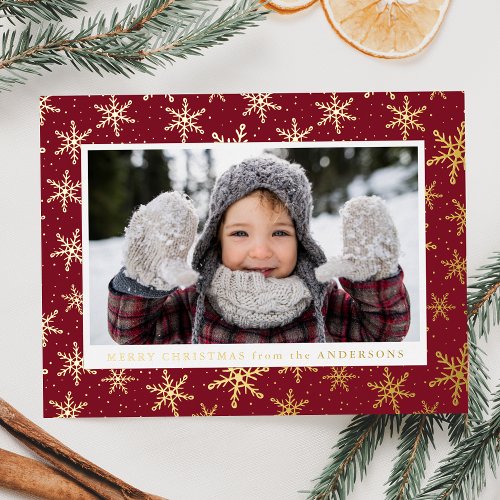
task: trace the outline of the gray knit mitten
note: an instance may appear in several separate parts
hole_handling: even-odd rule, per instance
[[[192,204],[188,197],[175,191],[160,194],[146,205],[141,205],[131,218],[128,226],[125,230],[125,254],[124,263],[126,276],[134,279],[142,285],[153,287],[159,290],[171,290],[177,287],[185,287],[191,285],[197,280],[198,274],[187,264],[187,256],[195,238],[198,222],[198,217]]]
[[[341,256],[333,257],[316,269],[316,276],[319,281],[327,282],[336,277],[344,277],[352,281],[378,280],[391,277],[398,273],[398,261],[400,250],[398,235],[392,219],[383,200],[376,196],[361,196],[348,201],[340,211],[343,227],[343,252]]]

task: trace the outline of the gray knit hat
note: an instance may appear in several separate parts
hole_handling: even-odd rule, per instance
[[[285,204],[295,225],[298,244],[298,252],[297,263],[294,274],[301,278],[309,289],[313,298],[317,323],[318,341],[325,342],[325,327],[321,310],[327,285],[317,281],[314,269],[326,261],[325,254],[310,235],[310,222],[312,214],[312,205],[311,186],[301,166],[297,164],[292,164],[273,155],[265,155],[243,161],[224,172],[217,180],[211,196],[208,217],[201,235],[195,247],[192,262],[193,269],[199,272],[200,277],[197,283],[197,289],[199,293],[196,316],[193,328],[192,343],[198,343],[198,336],[203,326],[204,306],[205,296],[217,269],[221,265],[218,240],[218,229],[224,212],[235,202],[258,189],[266,189],[272,192]]]

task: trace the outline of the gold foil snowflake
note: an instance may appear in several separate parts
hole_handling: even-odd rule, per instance
[[[77,342],[73,342],[73,353],[64,353],[58,352],[57,354],[64,362],[64,366],[57,374],[57,376],[64,376],[68,374],[72,377],[76,387],[78,386],[81,380],[82,373],[96,374],[96,370],[84,369],[82,353],[80,353],[79,348]]]
[[[395,413],[400,413],[399,406],[399,399],[416,397],[414,396],[416,395],[402,388],[409,375],[406,371],[403,376],[396,380],[391,374],[387,366],[384,369],[384,380],[380,382],[376,383],[369,382],[367,385],[373,390],[379,391],[378,398],[372,408],[380,408],[385,402],[391,405]]]
[[[442,316],[445,320],[449,320],[448,312],[456,308],[453,304],[448,304],[448,299],[449,293],[445,293],[441,298],[437,297],[434,293],[431,293],[432,303],[426,308],[433,311],[433,315],[432,320],[435,321],[438,316]]]
[[[249,140],[245,139],[246,135],[245,128],[246,130],[246,126],[245,124],[241,124],[237,130],[236,128],[236,138],[229,138],[226,140],[223,135],[219,136],[216,131],[212,133],[212,137],[216,142],[225,143],[223,142],[232,143],[230,142],[236,143],[249,142],[247,141]]]
[[[391,105],[387,105],[387,109],[391,110],[394,114],[393,120],[386,125],[386,128],[398,128],[402,133],[404,141],[408,138],[410,130],[418,130],[424,132],[425,128],[422,124],[418,122],[419,117],[426,109],[425,105],[417,109],[412,109],[409,101],[409,97],[405,94],[404,99],[404,107],[400,108]]]
[[[77,404],[74,401],[70,390],[66,395],[64,402],[58,402],[51,400],[48,402],[59,411],[57,418],[74,418],[78,416],[81,412],[88,404],[87,402],[81,402]]]
[[[229,391],[231,394],[231,407],[236,409],[242,390],[244,394],[248,393],[252,396],[262,399],[265,396],[255,388],[254,383],[258,377],[269,371],[269,367],[261,367],[259,368],[229,368],[222,370],[228,375],[224,375],[221,379],[216,380],[208,385],[208,390],[229,386]]]
[[[438,155],[433,156],[431,159],[427,160],[426,165],[430,166],[444,163],[449,170],[449,180],[453,186],[456,182],[460,169],[465,170],[465,122],[462,122],[459,128],[457,126],[457,135],[453,137],[451,135],[446,138],[445,134],[440,134],[438,130],[434,130],[433,134],[436,138],[436,142],[438,143],[441,150]]]
[[[49,105],[50,96],[45,96],[47,97],[40,97],[39,112],[40,126],[43,126],[45,122],[45,117],[44,115],[49,112],[54,112],[59,113],[60,109],[50,104]]]
[[[138,380],[134,377],[125,375],[125,369],[116,370],[112,369],[110,372],[109,376],[101,379],[101,382],[109,382],[110,384],[109,394],[111,394],[117,389],[121,390],[125,394],[129,393],[126,385],[128,382]]]
[[[323,117],[317,124],[321,126],[327,123],[333,122],[336,132],[339,134],[344,127],[341,123],[342,120],[355,121],[356,117],[351,115],[346,111],[353,101],[352,97],[343,102],[340,101],[336,93],[332,93],[330,102],[319,103],[321,102],[315,102],[316,106],[323,111]]]
[[[357,376],[348,372],[346,367],[331,367],[331,373],[322,377],[322,379],[329,380],[331,381],[330,391],[334,391],[338,387],[342,387],[345,391],[349,391],[348,383],[351,379],[358,378]]]
[[[448,273],[445,277],[445,279],[450,279],[455,276],[458,278],[461,284],[465,284],[466,268],[466,259],[459,256],[458,251],[455,249],[453,253],[453,258],[448,260],[442,260],[441,263],[448,268]]]
[[[443,198],[443,194],[435,193],[434,190],[437,181],[433,181],[431,185],[425,188],[425,203],[427,207],[431,210],[434,208],[433,202],[437,199],[439,198]]]
[[[103,114],[103,116],[96,128],[102,128],[108,125],[112,126],[116,137],[119,137],[121,130],[121,123],[135,123],[135,119],[129,118],[125,113],[132,103],[132,100],[126,101],[128,102],[120,106],[114,95],[110,95],[110,104],[103,106],[96,104],[93,107]]]
[[[443,384],[450,385],[450,390],[453,390],[452,399],[453,406],[458,406],[463,387],[467,394],[468,383],[468,347],[466,342],[461,349],[460,347],[460,356],[449,358],[447,355],[437,351],[436,356],[438,359],[438,363],[444,365],[441,377],[437,377],[428,383],[431,388]]]
[[[435,414],[437,409],[439,405],[439,402],[436,402],[432,407],[430,406],[423,400],[422,403],[423,409],[415,413],[420,414]]]
[[[223,94],[211,94],[209,97],[209,102],[210,104],[213,100],[213,99],[217,97],[218,98],[223,102],[225,102],[225,98]]]
[[[433,100],[436,95],[442,97],[442,99],[446,100],[447,98],[444,92],[440,91],[433,91],[431,94],[430,99]]]
[[[429,241],[425,243],[426,250],[433,250],[437,249],[437,245],[430,241]],[[427,230],[429,225],[427,222],[425,225],[425,229]]]
[[[65,270],[68,271],[73,261],[77,262],[82,263],[82,245],[80,241],[79,230],[80,229],[76,229],[73,234],[71,238],[66,238],[62,237],[59,233],[56,233],[56,238],[61,244],[60,248],[50,254],[50,258],[51,257],[65,256]]]
[[[386,95],[392,100],[394,100],[396,96],[395,95],[393,92],[385,92]],[[364,95],[365,98],[369,98],[375,94],[375,92],[365,92]]]
[[[201,412],[199,413],[193,413],[192,416],[201,416],[206,417],[215,415],[217,409],[217,405],[214,405],[210,410],[202,403],[200,404]]]
[[[283,374],[288,372],[289,371],[294,374],[296,383],[300,383],[300,382],[302,378],[302,372],[308,370],[306,371],[316,372],[319,370],[318,369],[314,367],[284,367],[278,371],[279,374]]]
[[[62,141],[61,145],[57,151],[55,151],[55,155],[60,155],[64,153],[70,154],[72,160],[72,164],[76,164],[78,159],[80,150],[81,144],[86,137],[92,132],[92,129],[88,129],[84,132],[80,133],[76,128],[75,121],[71,120],[70,124],[71,126],[69,132],[65,132],[55,131],[55,133]]]
[[[464,233],[466,225],[466,210],[465,206],[461,204],[458,200],[452,198],[452,203],[454,204],[456,209],[455,212],[445,217],[446,221],[447,220],[455,221],[457,225],[457,237]]]
[[[69,178],[69,171],[65,169],[63,180],[58,182],[51,179],[47,179],[47,182],[55,188],[57,192],[47,199],[47,204],[58,199],[61,203],[63,212],[66,214],[68,202],[74,202],[81,205],[81,199],[78,195],[81,185],[80,181],[76,182],[71,182]]]
[[[181,109],[175,110],[169,107],[165,108],[167,112],[173,115],[174,119],[170,125],[164,128],[165,131],[175,130],[179,130],[181,134],[181,139],[184,144],[188,137],[188,133],[193,132],[201,134],[205,134],[201,126],[197,125],[198,118],[205,112],[205,107],[195,112],[191,112],[188,106],[188,100],[183,97],[183,105]]]
[[[145,386],[151,393],[156,393],[157,397],[156,403],[152,408],[153,411],[159,410],[163,406],[168,404],[174,416],[179,416],[178,409],[178,401],[189,400],[193,400],[194,396],[185,393],[181,390],[186,381],[188,376],[184,375],[181,379],[175,382],[168,373],[168,369],[163,370],[163,377],[164,382],[165,383]]]
[[[287,130],[284,129],[276,128],[276,131],[289,142],[300,142],[309,135],[309,134],[313,129],[312,125],[306,129],[302,130],[299,129],[296,118],[292,118],[292,128]]]
[[[61,297],[65,299],[68,303],[68,305],[64,312],[67,312],[75,307],[81,316],[83,313],[83,294],[78,292],[78,291],[73,283],[71,286],[71,293],[66,295],[61,295]]]
[[[309,400],[302,400],[298,401],[296,400],[292,389],[288,389],[287,398],[281,401],[275,398],[269,399],[278,406],[278,411],[277,415],[281,416],[294,415],[298,415],[301,411],[303,407],[309,403]]]
[[[63,330],[57,328],[51,324],[53,320],[58,314],[58,310],[54,310],[54,311],[46,316],[42,313],[42,344],[44,348],[47,344],[49,334],[59,334],[63,333]]]
[[[265,123],[267,116],[266,112],[270,110],[281,110],[281,106],[277,105],[272,102],[271,95],[270,93],[243,93],[242,96],[250,102],[247,105],[247,109],[243,112],[243,116],[247,116],[251,114],[251,113],[255,113],[259,115],[261,123]]]

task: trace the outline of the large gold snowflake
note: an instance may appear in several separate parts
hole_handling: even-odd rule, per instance
[[[73,342],[73,352],[68,353],[64,353],[58,352],[57,354],[64,362],[64,366],[57,374],[57,376],[64,376],[68,374],[72,377],[76,387],[78,386],[81,380],[82,374],[86,373],[93,374],[97,373],[95,370],[85,369],[83,365],[83,359],[82,354],[79,349],[77,342]]]
[[[229,138],[225,139],[223,135],[218,136],[217,132],[213,132],[212,134],[212,138],[217,142],[224,143],[224,142],[231,143],[231,142],[236,143],[249,142],[247,141],[249,140],[245,139],[246,135],[245,128],[246,130],[246,126],[245,124],[241,124],[237,130],[236,128],[236,138]]]
[[[168,373],[168,369],[163,370],[163,378],[164,382],[162,384],[148,385],[146,387],[151,393],[156,393],[157,397],[156,403],[152,408],[153,411],[159,410],[163,406],[168,404],[174,416],[179,416],[178,409],[178,401],[189,400],[193,400],[194,396],[182,392],[182,387],[185,383],[188,377],[186,374],[179,380],[175,382]]]
[[[80,229],[76,229],[73,234],[71,238],[66,238],[62,237],[59,233],[56,233],[56,238],[61,244],[60,248],[50,254],[50,258],[51,257],[65,256],[65,270],[68,271],[73,261],[82,263],[82,245],[80,241],[79,230]]]
[[[433,134],[436,138],[436,143],[441,144],[439,154],[434,156],[426,162],[426,165],[430,166],[444,163],[449,170],[449,180],[452,185],[456,183],[460,169],[465,170],[465,122],[462,122],[459,128],[457,126],[457,135],[453,137],[451,135],[446,138],[445,134],[440,134],[438,130],[434,130]]]
[[[52,321],[58,315],[58,310],[54,310],[54,311],[46,316],[42,313],[42,344],[44,348],[47,344],[49,334],[59,334],[63,333],[63,330],[59,329],[52,325]]]
[[[427,207],[431,210],[435,207],[434,206],[433,204],[436,199],[443,198],[443,194],[435,193],[434,190],[437,181],[433,181],[430,186],[426,187],[425,190],[425,203]]]
[[[426,308],[433,311],[433,315],[432,320],[435,321],[438,316],[442,316],[445,320],[449,320],[448,312],[456,308],[453,304],[448,304],[448,299],[449,293],[445,293],[441,298],[437,297],[434,293],[431,293],[432,303]]]
[[[460,347],[460,356],[449,358],[447,355],[437,351],[436,356],[438,359],[438,363],[444,365],[441,377],[437,377],[428,383],[431,388],[443,384],[450,384],[450,388],[453,392],[452,397],[452,402],[454,406],[458,406],[463,387],[467,394],[468,383],[468,347],[466,342],[461,349]]]
[[[243,116],[247,116],[254,112],[259,115],[261,123],[265,123],[267,116],[267,111],[272,110],[281,110],[281,106],[277,105],[272,102],[271,95],[270,93],[243,93],[242,96],[250,102],[247,105],[247,109],[243,112]]]
[[[458,200],[452,198],[452,203],[454,204],[456,209],[455,212],[445,217],[446,221],[447,220],[455,221],[457,225],[457,237],[464,233],[466,225],[466,210],[465,206],[461,204]]]
[[[193,413],[192,416],[201,416],[206,417],[215,415],[217,409],[217,405],[215,405],[210,409],[209,409],[204,405],[206,404],[201,403],[200,407],[202,412],[198,413]]]
[[[81,412],[88,404],[87,402],[81,402],[77,404],[73,399],[71,391],[69,391],[66,395],[64,402],[58,402],[51,400],[48,402],[59,411],[57,418],[74,418],[78,416]]]
[[[40,126],[43,126],[45,122],[45,113],[52,112],[60,113],[60,109],[50,104],[49,105],[50,96],[45,96],[47,97],[40,97],[39,112]]]
[[[404,141],[408,138],[410,130],[418,130],[424,132],[425,128],[422,124],[418,122],[419,117],[426,109],[425,105],[417,109],[412,109],[409,101],[409,97],[405,94],[404,99],[404,105],[401,109],[391,105],[387,105],[387,108],[394,113],[394,117],[386,126],[386,128],[398,128],[402,133]]]
[[[459,256],[458,251],[454,249],[452,258],[448,260],[442,260],[441,263],[448,268],[448,273],[445,277],[445,279],[450,279],[455,276],[458,278],[461,284],[465,284],[466,268],[466,259]]]
[[[356,117],[351,115],[346,111],[353,101],[352,97],[343,102],[340,101],[336,93],[332,93],[330,102],[319,103],[321,102],[315,102],[316,106],[323,111],[323,117],[317,124],[321,126],[327,123],[333,122],[337,134],[339,134],[344,126],[340,123],[344,120],[355,121]]]
[[[111,394],[117,389],[121,390],[125,394],[129,393],[127,388],[126,384],[131,381],[136,381],[136,377],[125,375],[125,370],[121,369],[117,370],[111,369],[108,377],[102,378],[100,382],[109,382],[110,384],[109,394]]]
[[[69,178],[69,171],[65,169],[63,180],[58,182],[51,179],[47,179],[47,182],[55,188],[56,192],[52,196],[47,199],[48,204],[58,199],[61,203],[63,212],[66,213],[68,202],[74,202],[81,205],[81,199],[78,195],[81,185],[80,181],[76,182],[71,182]]]
[[[96,103],[93,107],[103,114],[103,116],[96,128],[101,128],[108,125],[112,125],[116,138],[120,135],[122,123],[135,123],[135,119],[126,116],[126,112],[132,103],[132,100],[126,101],[128,102],[120,106],[114,95],[110,95],[110,103],[106,106],[102,106]]]
[[[302,378],[302,372],[305,371],[317,372],[318,370],[317,368],[313,367],[284,367],[278,371],[279,374],[283,374],[288,372],[289,371],[294,374],[296,383],[300,383],[300,382]]]
[[[311,126],[303,130],[299,130],[296,118],[292,118],[292,128],[287,130],[278,128],[276,128],[276,131],[289,142],[300,142],[309,135],[309,134],[314,128]]]
[[[55,133],[62,141],[61,145],[57,151],[55,151],[55,154],[58,155],[65,153],[69,153],[72,159],[72,164],[76,164],[78,159],[80,150],[81,144],[86,137],[92,132],[92,129],[88,129],[84,132],[80,133],[76,128],[75,121],[71,120],[70,124],[71,126],[69,132],[65,132],[55,131]]]
[[[399,399],[415,397],[415,393],[410,392],[404,389],[403,386],[410,374],[406,371],[403,376],[396,380],[391,374],[387,366],[384,369],[384,380],[377,383],[368,382],[367,386],[374,390],[378,391],[378,398],[372,408],[380,408],[385,402],[391,405],[395,413],[400,413],[399,404]]]
[[[168,131],[178,129],[181,134],[181,139],[183,143],[188,139],[188,133],[193,132],[203,134],[205,134],[201,126],[197,125],[198,118],[205,112],[205,107],[195,112],[191,112],[188,106],[188,102],[187,98],[183,98],[183,105],[181,109],[175,110],[169,107],[165,108],[166,111],[173,115],[174,118],[172,123],[163,130]]]
[[[66,295],[61,295],[61,297],[65,299],[68,304],[65,310],[67,312],[75,307],[81,316],[83,313],[83,294],[79,292],[73,283],[71,286],[71,293]]]
[[[286,399],[282,400],[281,401],[275,398],[269,399],[278,406],[278,411],[277,415],[282,416],[294,415],[298,415],[301,411],[303,407],[309,403],[309,400],[302,400],[298,401],[296,400],[292,389],[289,389],[287,395]]]
[[[345,391],[349,391],[348,383],[351,379],[358,378],[357,376],[353,374],[348,372],[346,367],[331,367],[331,373],[322,377],[322,379],[329,380],[331,381],[330,391],[334,391],[338,387],[342,387]]]
[[[231,394],[231,408],[237,408],[242,389],[244,394],[251,393],[249,394],[260,399],[264,397],[262,393],[258,391],[254,384],[258,377],[269,371],[269,367],[261,367],[259,368],[228,368],[223,370],[227,375],[222,376],[222,378],[214,381],[208,385],[208,389],[211,390],[217,388],[229,386],[229,391]]]

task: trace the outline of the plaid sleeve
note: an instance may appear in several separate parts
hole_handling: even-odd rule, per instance
[[[108,304],[108,331],[113,340],[119,344],[160,344],[191,343],[192,309],[194,297],[194,286],[184,290],[178,289],[162,297],[152,298],[128,294],[117,290],[111,281],[109,285]]]
[[[404,272],[400,269],[399,273],[393,277],[375,281],[353,282],[344,278],[338,279],[345,290],[340,290],[336,287],[331,290],[328,299],[328,308],[326,322],[328,330],[334,342],[347,342],[351,341],[368,342],[380,342],[399,341],[403,340],[408,331],[410,323],[410,306],[409,297],[403,282]]]

